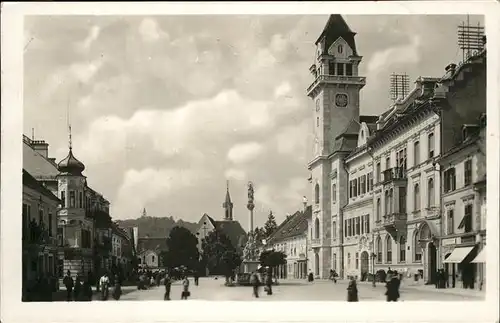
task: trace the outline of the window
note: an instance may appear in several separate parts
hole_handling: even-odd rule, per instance
[[[391,238],[388,234],[386,237],[386,263],[392,263],[392,243]]]
[[[402,235],[399,239],[399,262],[405,262],[406,260],[406,246],[405,237],[403,236]]]
[[[471,232],[472,230],[472,204],[466,204],[464,208],[464,216],[458,228],[461,229],[463,228],[465,233]]]
[[[377,199],[376,210],[376,220],[379,221],[381,217],[381,199],[379,198]]]
[[[364,194],[366,193],[366,176],[364,175],[360,177],[360,188],[361,192],[359,193]]]
[[[433,158],[434,156],[435,145],[434,134],[432,133],[431,132],[428,136],[428,147],[429,151],[428,154],[428,158]]]
[[[83,208],[83,193],[81,190],[79,193],[79,208]]]
[[[75,191],[71,191],[69,192],[70,194],[70,207],[73,208],[75,207]]]
[[[394,196],[393,192],[393,188],[391,188],[389,192],[389,214],[390,214],[394,213],[394,209],[393,211],[394,205],[393,196]]]
[[[454,191],[456,188],[456,183],[455,168],[450,168],[444,172],[444,192],[446,193],[452,191]]]
[[[464,164],[464,186],[469,186],[472,182],[472,162],[469,158]]]
[[[317,117],[316,120],[317,127],[319,127],[319,117]]]
[[[447,211],[447,217],[446,234],[449,235],[450,235],[454,233],[454,211],[455,210],[451,209]]]
[[[419,141],[416,141],[414,144],[414,166],[418,165],[420,162],[420,150]]]
[[[335,63],[333,62],[329,62],[329,75],[335,75]]]
[[[333,253],[332,257],[333,263],[333,270],[334,270],[338,269],[336,267],[337,262],[336,253]]]
[[[332,187],[332,202],[335,203],[336,203],[337,190],[336,189],[336,184],[333,184]]]
[[[380,264],[381,262],[382,264],[382,245],[381,238],[379,237],[377,237],[376,246],[377,257],[376,262]]]
[[[390,202],[389,191],[387,191],[389,190],[385,191],[385,210],[384,214],[387,215],[391,214],[390,213]]]
[[[355,194],[353,194],[355,198],[358,194],[357,195],[358,191],[358,186],[357,179],[353,180],[353,192]]]
[[[61,207],[64,208],[66,207],[66,200],[65,191],[61,191]]]
[[[368,192],[372,191],[373,189],[373,173],[369,173],[368,176]]]
[[[381,164],[379,161],[376,165],[376,181],[377,183],[380,182],[381,172]]]
[[[369,233],[370,231],[370,215],[366,215],[365,218],[365,233]]]
[[[365,216],[361,216],[360,219],[360,233],[362,234],[366,233],[364,232],[365,228]]]
[[[361,182],[361,177],[359,177],[356,179],[357,185],[357,194],[358,196],[362,194],[361,191],[362,193],[361,185],[362,187]]]
[[[315,187],[315,203],[318,204],[319,204],[320,196],[319,198],[320,192],[319,184],[316,184]]]
[[[406,187],[399,187],[399,197],[398,195],[399,201],[399,213],[406,213],[406,205],[407,201],[406,196]]]
[[[343,53],[343,46],[344,45],[340,44],[338,46],[338,53]]]
[[[316,218],[315,221],[315,237],[316,239],[320,238],[320,223],[318,218]]]
[[[346,69],[346,76],[352,76],[353,74],[353,65],[351,64],[347,64],[345,65]]]
[[[356,228],[355,235],[359,235],[360,233],[360,219],[361,218],[357,217],[355,219]]]
[[[387,156],[386,159],[386,165],[385,163],[386,168],[385,168],[386,170],[390,169],[391,165],[390,156]]]
[[[428,187],[427,192],[428,196],[428,203],[427,203],[429,208],[433,207],[435,204],[435,197],[434,186],[434,182],[433,178],[430,178],[428,181]]]
[[[351,260],[351,255],[349,252],[347,255],[347,264],[348,268],[350,268]]]
[[[414,211],[419,211],[420,209],[420,190],[419,185],[418,183],[414,185]]]
[[[414,235],[414,261],[417,262],[421,262],[422,260],[422,249],[420,245],[418,235],[418,231],[416,231]]]
[[[154,263],[155,261],[155,257],[153,254],[151,257],[152,262]]]
[[[396,154],[396,158],[397,166],[399,169],[400,174],[404,173],[406,171],[407,165],[407,152],[406,148],[401,148]]]
[[[352,236],[352,230],[351,219],[348,219],[348,236]]]
[[[337,63],[337,75],[342,76],[344,76],[344,64],[342,63]]]
[[[347,220],[344,220],[344,237],[347,237],[348,231],[348,229]]]
[[[52,223],[53,217],[51,213],[49,213],[48,216],[48,227],[49,233],[48,231],[49,237],[52,237],[53,236],[52,229],[53,228]]]
[[[332,238],[335,239],[337,238],[337,226],[336,221],[333,221],[332,224]]]
[[[359,267],[359,254],[357,251],[355,254],[355,269],[358,269]]]

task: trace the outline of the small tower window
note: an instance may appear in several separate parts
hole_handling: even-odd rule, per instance
[[[343,45],[339,44],[341,45],[338,45],[338,53],[343,53]]]
[[[353,68],[352,64],[347,64],[345,65],[346,69],[346,76],[352,76],[353,74]]]
[[[339,76],[343,76],[344,74],[344,64],[342,63],[337,63],[337,75]]]
[[[319,127],[319,118],[318,116],[316,122],[317,120],[316,124],[317,122],[317,127]]]
[[[66,207],[66,198],[65,191],[61,191],[61,207],[64,208]]]
[[[70,191],[70,207],[73,208],[75,207],[75,191]]]

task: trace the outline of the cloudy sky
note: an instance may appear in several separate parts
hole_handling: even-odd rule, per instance
[[[24,132],[31,137],[31,129],[35,128],[35,137],[50,142],[49,153],[59,161],[68,151],[67,121],[69,112],[73,133],[74,154],[85,164],[89,184],[111,201],[113,218],[122,219],[137,217],[145,206],[151,216],[171,216],[195,222],[205,212],[217,219],[223,216],[222,204],[228,178],[235,208],[234,215],[247,228],[246,183],[250,179],[256,186],[256,225],[262,225],[271,209],[279,221],[302,206],[302,195],[311,196],[306,165],[311,152],[312,105],[304,91],[313,79],[308,70],[314,59],[314,42],[324,26],[329,16],[314,16],[118,16],[96,17],[33,16],[25,18]],[[466,16],[345,16],[346,21],[355,32],[358,51],[363,58],[359,73],[367,77],[367,86],[362,90],[361,108],[362,114],[378,114],[388,108],[389,74],[407,72],[413,81],[418,76],[441,76],[447,64],[462,59],[457,44],[457,26]]]

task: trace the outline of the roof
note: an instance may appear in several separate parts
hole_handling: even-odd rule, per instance
[[[247,234],[238,221],[230,220],[223,221],[214,221],[216,230],[225,234],[229,239],[234,247],[238,250],[242,250],[246,242]],[[212,222],[214,220],[210,218]]]
[[[379,116],[377,115],[360,115],[359,119],[359,123],[363,123],[364,122],[368,124],[376,124],[377,120],[378,122]]]
[[[337,14],[331,14],[322,32],[318,38],[315,44],[318,44],[325,36],[325,45],[324,50],[327,51],[332,44],[340,37],[342,37],[352,49],[355,56],[357,56],[357,52],[355,43],[354,39],[355,33],[349,27],[341,15]]]
[[[85,168],[84,164],[77,159],[76,158],[73,154],[72,152],[72,148],[70,146],[69,152],[66,158],[65,158],[58,163],[58,170],[62,173],[70,174],[72,175],[79,176],[83,175],[81,174],[85,169]]]
[[[27,143],[23,140],[23,168],[33,177],[38,180],[45,179],[55,179],[59,172],[56,165],[42,155],[36,151]]]
[[[276,231],[271,240],[271,242],[279,241],[285,239],[293,237],[307,233],[308,223],[308,219],[312,213],[312,207],[308,206],[305,211],[297,211],[287,222],[286,220],[284,225]]]
[[[139,238],[138,241],[137,252],[140,253],[148,250],[157,251],[167,250],[168,249],[167,244],[167,238],[165,237],[155,237],[153,238],[147,237],[143,238]]]
[[[42,194],[46,197],[53,200],[53,201],[60,202],[59,198],[56,197],[50,190],[45,187],[24,169],[23,170],[23,175],[22,180],[23,186],[26,186],[37,191],[38,192]]]

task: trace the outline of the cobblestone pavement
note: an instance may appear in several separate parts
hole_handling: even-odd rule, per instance
[[[252,298],[252,288],[243,286],[227,287],[223,286],[225,279],[200,278],[199,286],[195,286],[192,279],[190,288],[191,296],[188,300],[263,301],[345,301],[347,292],[347,281],[340,281],[336,284],[330,281],[320,280],[310,283],[300,280],[281,280],[279,286],[273,286],[273,295],[269,296],[264,293],[263,288],[260,288],[260,298]],[[485,292],[454,290],[438,290],[431,286],[405,286],[400,289],[401,301],[482,301],[485,297]],[[382,284],[372,287],[371,283],[358,283],[360,301],[385,301],[385,288]],[[136,290],[122,296],[121,300],[162,300],[165,288],[161,286],[145,290]],[[180,300],[182,287],[180,281],[172,284],[171,300]]]

